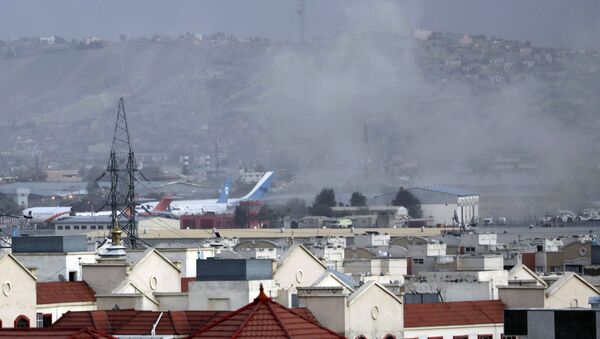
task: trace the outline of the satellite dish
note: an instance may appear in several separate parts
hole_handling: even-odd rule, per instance
[[[60,274],[58,276],[58,280],[62,282],[64,282],[66,280],[64,275]]]
[[[120,310],[120,306],[117,304],[114,305],[112,310],[114,311],[118,311]]]

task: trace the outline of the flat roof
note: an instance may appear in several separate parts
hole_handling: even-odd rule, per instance
[[[222,237],[231,238],[235,237],[240,238],[259,238],[263,239],[272,238],[310,238],[318,236],[349,237],[353,237],[371,231],[376,231],[380,234],[388,234],[393,237],[402,236],[440,236],[441,228],[425,228],[422,233],[420,228],[359,228],[349,229],[329,228],[325,229],[321,228],[305,228],[295,229],[265,228],[262,229],[216,229]],[[155,218],[146,220],[139,220],[138,236],[145,239],[160,238],[208,238],[213,237],[212,229],[180,229],[178,220],[162,218]]]

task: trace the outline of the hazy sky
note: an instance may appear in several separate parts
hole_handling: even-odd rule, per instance
[[[120,33],[132,36],[159,34],[179,34],[187,31],[206,33],[220,31],[241,36],[260,36],[272,39],[287,40],[296,39],[298,30],[298,0],[183,0],[177,1],[155,0],[92,0],[86,1],[64,0],[0,0],[0,39],[53,34],[69,38],[95,35],[114,40]],[[521,40],[530,40],[537,44],[593,49],[600,49],[600,1],[593,0],[398,0],[405,8],[406,19],[413,25],[438,30],[490,35]],[[378,1],[374,0],[305,0],[306,8],[307,36],[326,35],[348,29],[342,10],[348,3]]]

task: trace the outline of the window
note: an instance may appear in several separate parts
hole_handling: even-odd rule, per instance
[[[100,231],[101,230],[105,228],[101,225],[97,225],[99,226],[97,227]]]
[[[354,338],[356,339],[366,339],[368,338],[364,335],[360,335],[356,337]]]
[[[52,324],[52,316],[53,315],[49,314],[36,313],[36,326],[37,328],[50,327]]]
[[[64,226],[65,231],[66,230],[70,230],[70,226]]]
[[[477,339],[493,339],[493,334],[480,334],[482,335],[478,335]]]
[[[87,226],[86,225],[82,225],[81,228],[82,230],[86,230],[87,228]]]
[[[460,335],[458,336],[453,336],[453,339],[468,339],[468,335]]]
[[[424,259],[420,258],[413,258],[413,263],[416,264],[424,264]]]
[[[44,314],[43,317],[43,322],[42,320],[43,326],[44,328],[49,327],[52,325],[52,315],[50,314]]]
[[[14,322],[14,328],[30,328],[30,322],[29,318],[23,315],[21,315],[17,317]]]
[[[58,231],[59,230],[62,230],[63,228],[63,226],[57,226]]]
[[[96,229],[96,225],[91,225],[90,228],[91,230],[95,230]]]
[[[79,230],[79,225],[76,225],[74,226],[73,227],[74,230]]]
[[[429,337],[426,339],[443,339],[443,337],[441,336],[438,336],[434,337]]]
[[[465,251],[466,253],[470,253],[475,252],[475,247],[465,247]]]
[[[385,339],[396,339],[396,336],[395,336],[391,334],[387,334],[382,338]]]
[[[69,274],[69,281],[76,281],[77,276],[77,272],[75,271],[69,271],[68,276]]]

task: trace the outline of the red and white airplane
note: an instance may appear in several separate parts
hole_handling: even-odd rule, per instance
[[[30,220],[33,223],[39,224],[44,223],[48,223],[68,217],[72,215],[81,216],[94,216],[111,215],[111,211],[87,212],[80,212],[73,214],[71,208],[72,207],[62,207],[58,206],[56,207],[33,207],[23,210],[23,217]],[[168,196],[161,199],[152,209],[148,209],[141,205],[136,206],[136,213],[140,216],[146,217],[159,216],[171,216],[171,212],[169,210],[172,197]]]

